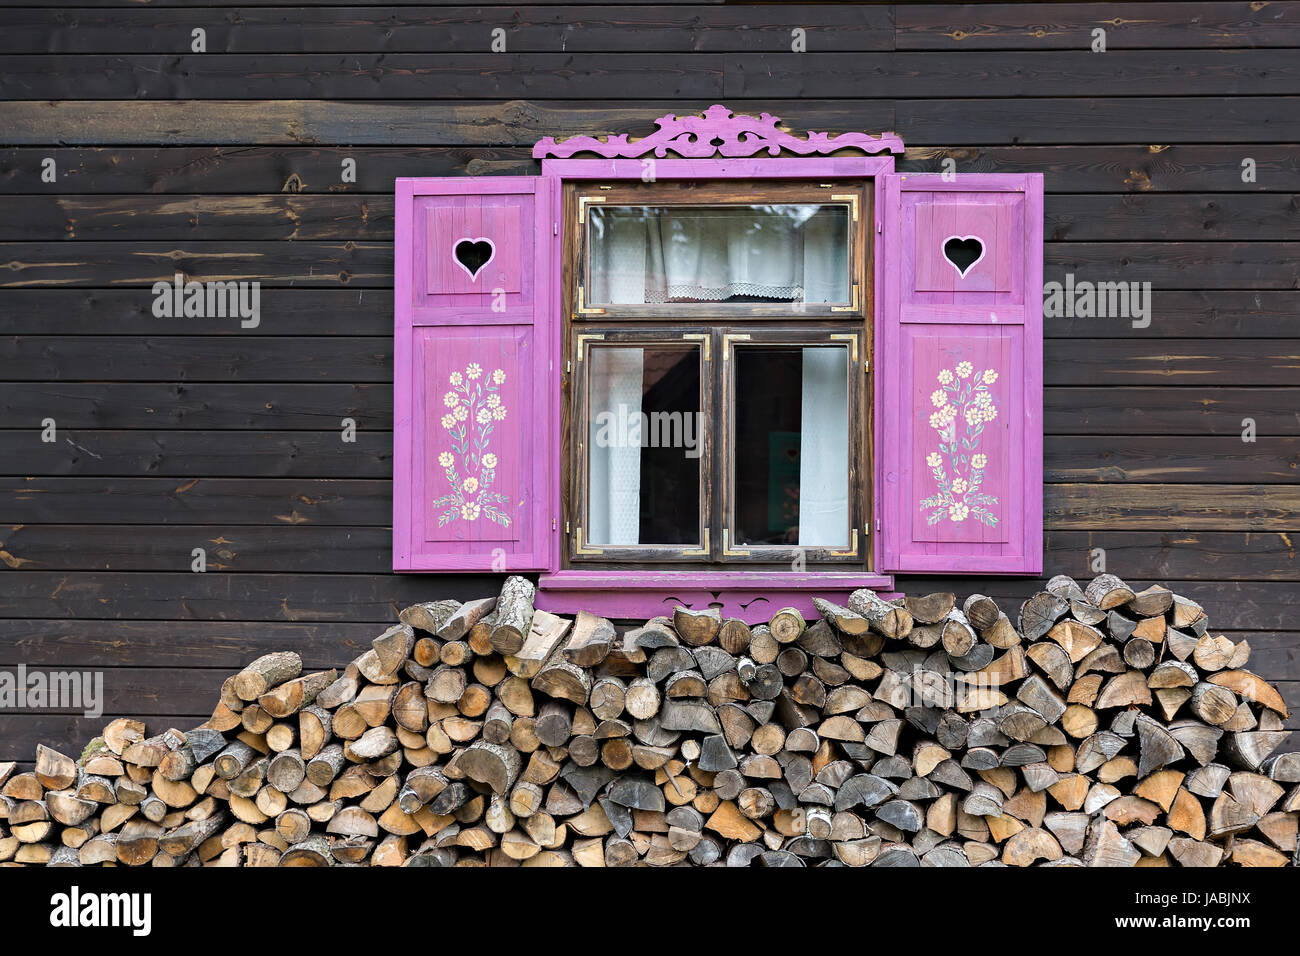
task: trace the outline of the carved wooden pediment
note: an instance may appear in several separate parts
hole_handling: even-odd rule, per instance
[[[652,155],[661,159],[671,153],[683,158],[750,157],[761,154],[827,155],[845,149],[857,150],[867,154],[886,152],[902,153],[904,144],[894,132],[875,135],[860,132],[830,133],[809,131],[802,136],[777,127],[780,118],[765,112],[756,117],[734,113],[724,105],[714,104],[701,115],[680,117],[670,113],[654,121],[658,129],[649,136],[631,141],[627,133],[607,137],[573,136],[557,143],[553,137],[543,138],[534,145],[534,158],[569,158],[581,153],[593,153],[606,158],[637,158]]]

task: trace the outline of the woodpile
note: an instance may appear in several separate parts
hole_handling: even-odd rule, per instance
[[[887,601],[861,590],[843,606],[817,599],[817,621],[787,607],[759,626],[687,609],[628,628],[583,612],[570,619],[534,609],[532,584],[512,576],[498,599],[415,605],[340,672],[305,673],[295,652],[267,654],[225,681],[211,718],[199,727],[150,735],[138,720],[114,719],[76,760],[42,746],[29,773],[0,764],[0,861],[11,864],[167,866],[491,865],[1283,866],[1296,857],[1300,799],[1300,753],[1278,753],[1288,712],[1276,690],[1249,670],[1249,644],[1213,635],[1199,605],[1158,585],[1138,592],[1106,573],[1085,586],[1060,576],[1024,603],[1014,621],[988,596],[939,593]]]

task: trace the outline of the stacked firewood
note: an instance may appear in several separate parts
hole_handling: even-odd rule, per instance
[[[1296,855],[1300,800],[1300,753],[1279,754],[1287,711],[1278,691],[1248,669],[1249,645],[1211,634],[1200,606],[1157,585],[1138,592],[1106,573],[1084,587],[1062,576],[1024,603],[1014,621],[988,596],[939,593],[887,601],[864,589],[842,606],[818,599],[816,621],[789,607],[757,626],[692,609],[625,628],[585,612],[569,618],[535,609],[531,582],[509,577],[499,598],[412,606],[344,670],[305,673],[295,652],[267,654],[225,681],[212,717],[200,727],[148,736],[142,722],[114,719],[77,760],[41,747],[31,773],[0,764],[0,861],[58,865],[252,866],[403,865],[876,865],[1282,866]]]

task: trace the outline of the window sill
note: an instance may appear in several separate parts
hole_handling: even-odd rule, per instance
[[[717,606],[723,617],[736,617],[748,624],[765,623],[779,608],[794,606],[810,619],[818,616],[812,605],[812,597],[821,597],[842,605],[852,591],[865,587],[888,593],[894,585],[891,575],[861,572],[711,571],[604,570],[600,571],[566,570],[541,575],[535,606],[540,609],[567,614],[583,610],[609,618],[644,619],[658,615],[670,615],[676,606],[700,609]]]

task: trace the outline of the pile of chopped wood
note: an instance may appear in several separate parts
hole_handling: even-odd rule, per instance
[[[1201,607],[1157,585],[1137,593],[1108,573],[1083,587],[1061,576],[1023,604],[1015,623],[988,596],[939,593],[887,602],[864,589],[842,607],[817,599],[817,622],[787,608],[753,628],[712,611],[685,610],[626,629],[584,612],[570,620],[533,608],[533,585],[509,577],[499,599],[415,605],[344,670],[305,674],[292,651],[266,655],[226,681],[211,719],[198,728],[149,736],[139,721],[115,719],[77,760],[42,747],[32,773],[0,765],[0,861],[37,864],[214,865],[877,865],[1281,866],[1296,856],[1300,797],[1300,753],[1272,754],[1285,738],[1285,704],[1275,689],[1246,668],[1250,647],[1210,633]]]

